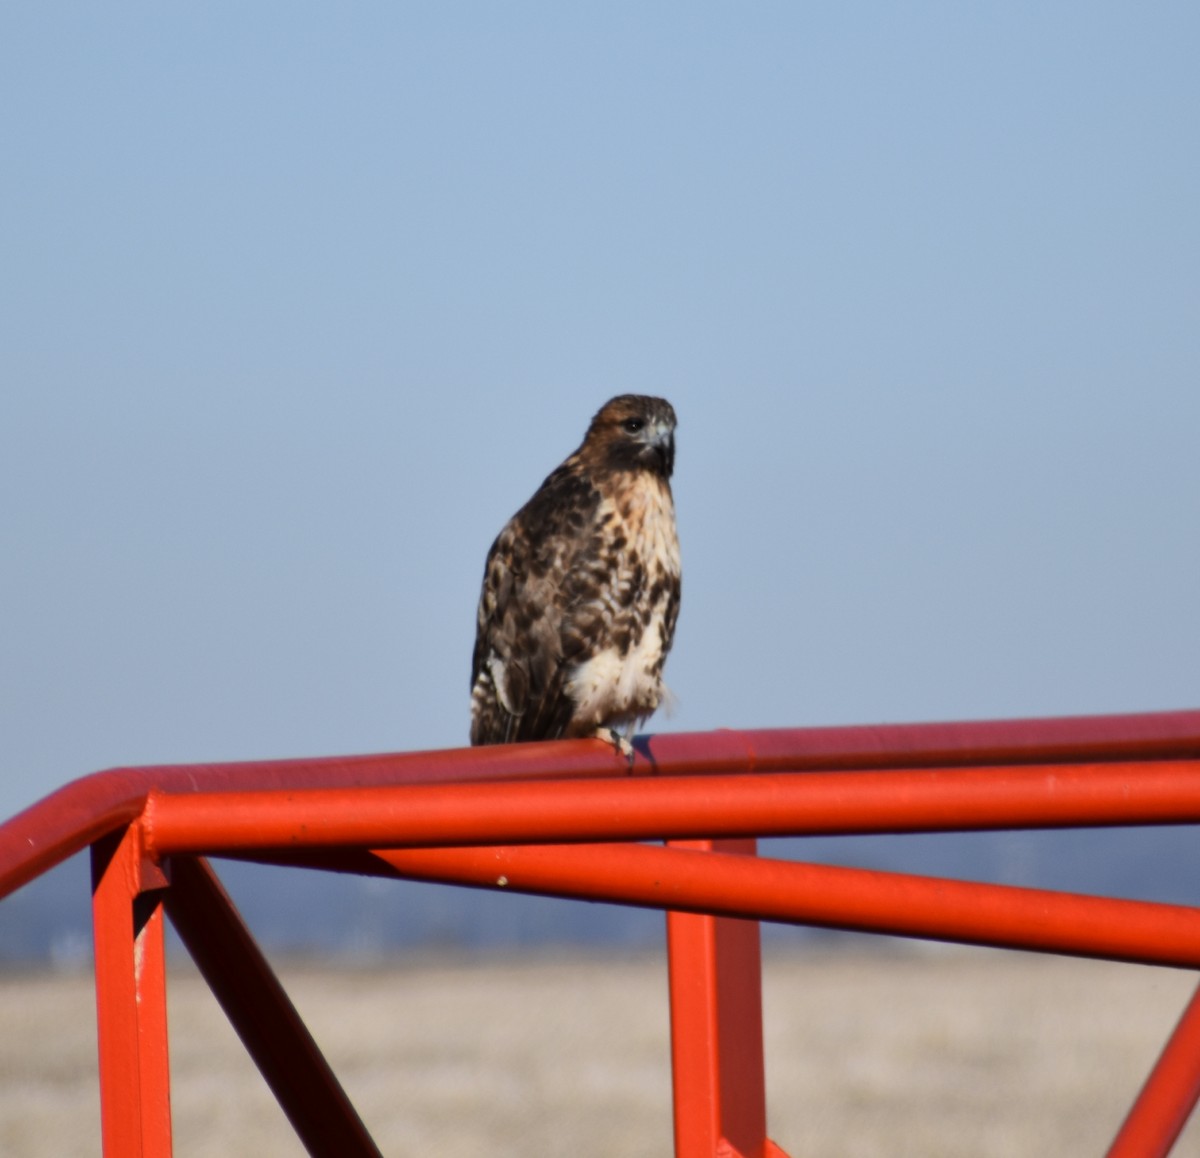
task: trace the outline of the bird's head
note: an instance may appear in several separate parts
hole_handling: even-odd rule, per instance
[[[583,450],[606,468],[620,470],[649,470],[669,479],[673,471],[675,450],[674,436],[676,417],[673,407],[664,399],[652,396],[622,395],[609,400],[593,418],[584,441]]]

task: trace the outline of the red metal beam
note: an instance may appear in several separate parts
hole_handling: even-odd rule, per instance
[[[477,781],[564,776],[614,775],[628,772],[627,762],[615,755],[612,746],[598,741],[574,741],[551,744],[525,744],[491,748],[308,759],[143,767],[105,770],[69,783],[0,825],[0,899],[105,835],[138,819],[150,792],[156,789],[178,795],[223,790],[258,791]]]
[[[255,848],[431,846],[505,843],[901,832],[1200,822],[1200,761],[1160,761],[1091,765],[742,775],[654,779],[391,787],[273,792],[212,792],[184,797],[155,792],[148,800],[144,820],[147,845],[158,855],[223,852]]]
[[[1190,1001],[1108,1152],[1107,1158],[1167,1158],[1200,1097],[1200,988]]]
[[[174,926],[312,1158],[381,1158],[378,1150],[335,1076],[219,881],[204,861],[178,857],[171,862],[171,887],[166,896],[167,912]]]
[[[347,857],[320,853],[255,858],[485,888],[757,920],[1167,966],[1200,968],[1200,909],[894,873],[632,844],[521,846],[387,850]]]
[[[160,892],[144,893],[141,852],[135,828],[99,840],[92,855],[95,964],[102,1139],[105,1158],[171,1158],[171,1129],[164,943]]]
[[[744,732],[726,731],[650,737],[652,754],[660,765],[689,764],[691,771],[732,771],[739,767],[763,771],[1002,765],[1025,763],[1085,763],[1118,760],[1129,761],[1172,758],[1200,758],[1200,710],[1117,715],[785,729]]]
[[[757,922],[675,912],[667,912],[675,1150],[676,1158],[712,1158],[724,1146],[744,1158],[763,1158],[767,1137],[762,1017],[760,937]],[[755,856],[754,840],[716,842],[697,841],[679,845],[699,852],[712,852],[715,846],[727,855]]]
[[[609,745],[594,741],[566,741],[385,755],[116,769],[75,780],[0,826],[0,898],[136,816],[152,788],[175,794],[219,790],[289,789],[538,778],[716,774],[745,771],[838,769],[1200,758],[1200,710],[1108,716],[747,731],[728,730],[638,737],[634,766],[629,770]]]

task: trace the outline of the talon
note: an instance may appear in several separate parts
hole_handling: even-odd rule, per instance
[[[627,760],[628,764],[632,769],[635,757],[635,751],[629,738],[608,727],[601,727],[596,730],[595,737],[611,745]]]

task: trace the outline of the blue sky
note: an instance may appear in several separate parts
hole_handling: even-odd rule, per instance
[[[613,393],[665,394],[680,414],[676,496],[684,558],[684,605],[667,674],[679,705],[651,728],[682,730],[1200,707],[1200,213],[1200,11],[1192,5],[369,4],[6,6],[0,16],[0,593],[7,612],[0,651],[0,816],[72,778],[106,766],[455,746],[465,741],[474,606],[487,545]]]

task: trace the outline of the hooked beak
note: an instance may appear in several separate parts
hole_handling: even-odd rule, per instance
[[[647,429],[646,453],[655,459],[658,469],[668,478],[672,475],[675,455],[674,427],[666,423],[660,422]]]

